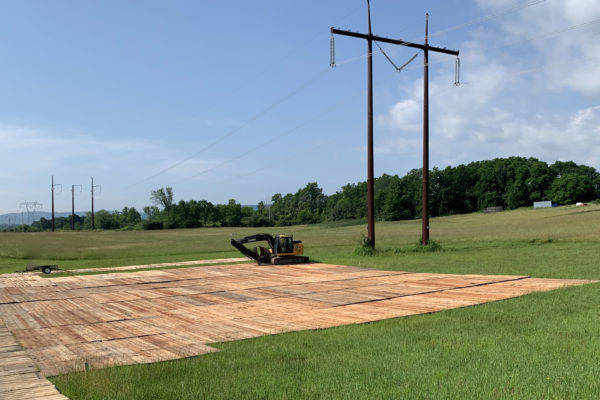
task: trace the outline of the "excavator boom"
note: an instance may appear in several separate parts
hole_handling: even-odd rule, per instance
[[[275,243],[275,239],[272,235],[268,234],[257,234],[238,239],[231,238],[231,244],[239,250],[243,254],[249,258],[255,261],[260,265],[262,263],[269,263],[271,258],[270,254],[265,254],[261,255],[257,249],[258,248],[249,249],[243,245],[246,243],[251,243],[259,241],[266,241],[271,249],[274,248]]]

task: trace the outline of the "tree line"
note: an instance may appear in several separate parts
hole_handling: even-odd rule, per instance
[[[572,162],[558,161],[551,165],[535,158],[512,157],[476,162],[443,169],[434,168],[429,175],[430,192],[429,196],[431,216],[438,216],[476,212],[489,207],[500,207],[508,209],[530,206],[536,201],[551,201],[561,205],[572,204],[578,201],[587,202],[600,198],[600,175],[594,168]],[[392,220],[413,219],[421,216],[421,196],[422,176],[421,169],[413,169],[402,178],[385,174],[374,181],[376,218],[380,220]],[[344,186],[342,190],[329,197],[324,212],[325,219],[336,220],[350,218],[366,218],[366,203],[357,201],[366,197],[366,182]]]
[[[600,175],[594,168],[572,162],[558,161],[550,165],[535,158],[511,157],[476,162],[442,169],[434,168],[430,173],[430,210],[431,216],[471,213],[489,207],[500,207],[507,209],[531,206],[533,202],[548,200],[561,204],[571,204],[577,201],[589,202],[600,198]],[[161,188],[150,193],[153,205],[142,208],[145,218],[133,207],[111,212],[102,209],[95,214],[95,227],[101,229],[163,229],[232,226],[262,227],[317,223],[350,219],[365,219],[367,215],[366,196],[367,189],[366,182],[347,184],[334,194],[327,196],[315,181],[294,193],[273,195],[270,206],[261,201],[256,207],[243,206],[232,198],[227,204],[213,204],[206,200],[194,200],[174,202],[172,187]],[[413,169],[402,177],[384,174],[374,180],[376,219],[389,221],[419,218],[421,214],[421,198],[422,176],[421,169]],[[91,212],[84,217],[76,216],[76,229],[91,229]],[[56,218],[55,229],[71,229],[71,217]],[[30,226],[34,230],[49,230],[51,222],[43,218]]]

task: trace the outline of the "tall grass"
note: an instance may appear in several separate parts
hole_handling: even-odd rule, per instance
[[[481,259],[492,257],[500,263],[505,259],[514,267],[524,268],[540,259],[552,261],[547,252],[555,246],[577,257],[570,261],[557,252],[562,261],[546,273],[569,277],[570,266],[560,272],[560,265],[589,264],[586,255],[595,250],[600,237],[600,205],[585,207],[564,207],[536,210],[524,209],[494,214],[474,214],[435,218],[431,219],[431,239],[442,246],[444,254],[403,255],[400,259],[394,251],[413,247],[420,237],[420,221],[380,222],[376,224],[376,241],[379,257],[364,258],[353,253],[366,229],[365,224],[351,225],[346,223],[264,228],[217,228],[153,231],[59,232],[29,233],[0,233],[0,273],[13,272],[30,264],[55,262],[63,269],[115,266],[240,256],[228,242],[232,234],[247,235],[262,231],[277,233],[291,233],[304,242],[306,253],[313,259],[326,262],[386,268],[446,269],[450,272],[460,272],[470,268],[487,269],[478,265]],[[508,247],[521,257],[528,257],[527,263],[520,259],[499,249]],[[467,263],[460,262],[457,257],[466,259]]]

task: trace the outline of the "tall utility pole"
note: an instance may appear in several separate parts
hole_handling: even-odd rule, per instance
[[[368,88],[367,114],[368,122],[367,130],[368,142],[367,179],[367,193],[368,241],[371,248],[375,247],[374,207],[374,172],[373,139],[373,82],[372,59],[372,34],[370,10],[370,1],[367,0],[368,24],[368,37],[367,41],[368,49],[368,66],[367,70]]]
[[[81,190],[82,186],[83,185],[72,185],[72,218],[71,223],[73,232],[75,229],[75,224],[74,199],[75,188],[76,186],[80,187]]]
[[[91,181],[91,226],[92,230],[95,229],[94,214],[94,192],[96,187],[101,187],[101,185],[94,185],[94,181],[92,176]]]
[[[424,147],[423,152],[424,156],[423,179],[423,232],[422,241],[423,245],[427,245],[429,241],[428,202],[428,51],[432,51],[447,54],[458,56],[460,52],[437,47],[429,46],[427,36],[424,45],[410,42],[373,35],[371,31],[370,10],[370,2],[367,0],[368,18],[369,33],[365,34],[331,28],[331,33],[340,35],[366,39],[368,46],[368,122],[367,126],[368,142],[367,200],[368,214],[368,240],[371,247],[375,247],[374,216],[373,169],[373,125],[372,80],[372,42],[374,41],[404,46],[423,50],[425,55],[425,66],[424,91],[426,94],[424,101],[424,110],[427,110],[424,116],[424,128],[423,137]]]
[[[429,185],[429,97],[428,82],[429,78],[428,61],[428,52],[427,48],[428,44],[428,21],[429,13],[426,14],[425,39],[424,60],[424,84],[423,117],[423,156],[422,179],[422,245],[425,246],[429,243],[429,203],[428,199]]]
[[[60,184],[56,184],[55,185],[53,175],[52,178],[51,190],[52,196],[52,222],[51,229],[53,233],[55,230],[55,222],[54,203],[54,191],[56,186],[60,186],[62,192],[62,185]]]

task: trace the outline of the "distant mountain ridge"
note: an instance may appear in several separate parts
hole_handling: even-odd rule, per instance
[[[19,213],[9,213],[0,215],[0,226],[4,226],[11,225],[11,226],[24,224],[31,225],[33,222],[38,221],[43,218],[50,220],[52,216],[51,212],[41,211],[37,211],[34,213],[28,213],[24,211]],[[69,212],[55,212],[55,218],[64,217],[70,217],[71,213]],[[89,211],[76,211],[75,214],[79,216],[85,217]],[[255,212],[258,208],[258,205],[244,205],[241,207],[251,207]],[[142,219],[147,219],[147,214],[140,212]]]
[[[45,218],[49,220],[52,218],[51,212],[39,211],[34,212],[36,213],[29,213],[25,211],[19,213],[9,213],[0,215],[0,225],[19,225],[24,224],[31,225],[33,222],[38,221],[42,218]],[[69,212],[55,212],[55,218],[64,217],[68,217],[72,214]],[[80,216],[85,216],[88,211],[77,211],[74,213]]]

